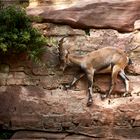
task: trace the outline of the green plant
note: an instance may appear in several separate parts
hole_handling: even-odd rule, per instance
[[[47,44],[47,39],[36,29],[32,27],[32,23],[30,19],[27,15],[24,9],[16,6],[10,6],[0,10],[0,53],[5,55],[8,54],[15,54],[20,53],[22,52],[27,53],[28,57],[37,63],[40,62],[40,57],[41,55],[45,50],[44,46]]]
[[[0,133],[0,138],[1,140],[6,139],[10,139],[10,138],[14,133],[14,131],[6,130],[1,130]]]

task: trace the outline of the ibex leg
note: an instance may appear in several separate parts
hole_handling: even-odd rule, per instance
[[[79,80],[86,74],[84,73],[80,73],[82,74],[77,74],[74,78],[72,82],[70,84],[65,86],[65,88],[68,88],[66,89],[70,88]]]
[[[82,73],[74,77],[73,81],[71,82],[70,87],[71,87],[79,80],[86,74]]]
[[[88,106],[92,105],[93,101],[92,97],[93,91],[93,80],[94,74],[94,70],[93,69],[91,70],[88,72],[87,71],[88,85],[88,99],[87,106]]]
[[[123,96],[127,96],[125,95],[128,94],[129,90],[129,80],[125,74],[123,70],[122,69],[119,73],[120,76],[123,80],[125,84],[125,87],[126,91]]]
[[[117,76],[120,70],[120,67],[116,65],[114,67],[113,65],[112,72],[111,80],[111,84],[108,94],[107,93],[106,97],[109,97],[111,94],[113,90],[117,80]]]

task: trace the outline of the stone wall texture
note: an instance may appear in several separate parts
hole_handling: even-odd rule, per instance
[[[72,28],[68,25],[58,25],[46,22],[44,23],[33,23],[33,26],[37,28],[45,35],[51,38],[50,45],[46,46],[47,50],[42,57],[42,61],[47,65],[44,67],[34,64],[28,60],[25,54],[21,54],[18,56],[9,56],[1,58],[0,69],[0,130],[2,129],[15,130],[15,133],[11,139],[48,139],[71,140],[77,139],[78,140],[96,140],[98,139],[126,140],[130,139],[135,140],[140,139],[140,81],[140,31],[136,30],[128,33],[121,33],[113,29],[96,29],[92,28],[88,31],[89,37],[84,30]],[[121,97],[125,90],[124,84],[118,76],[117,84],[112,94],[111,99],[101,100],[100,96],[107,93],[110,85],[110,74],[103,74],[95,75],[93,91],[94,91],[93,98],[94,101],[91,107],[86,107],[87,99],[87,80],[84,78],[77,82],[75,86],[67,90],[64,89],[64,84],[70,83],[74,76],[77,70],[76,68],[69,68],[63,73],[59,66],[60,66],[58,51],[58,46],[56,45],[61,38],[66,35],[68,35],[64,41],[63,46],[67,48],[71,47],[71,53],[79,55],[83,55],[93,50],[108,46],[120,48],[127,52],[128,56],[132,59],[133,63],[132,65],[127,67],[125,71],[130,81],[130,92],[131,94],[126,97]],[[118,6],[115,0],[103,3],[105,0],[100,4],[107,5],[117,5],[115,9],[118,10],[124,10],[125,6],[121,9],[122,2],[118,0]],[[59,2],[53,6],[62,3],[62,1],[45,1],[51,5],[52,3]],[[36,7],[45,5],[42,0],[42,3]],[[128,23],[123,29],[128,29]],[[138,6],[138,0],[134,3]],[[132,7],[127,9],[132,9],[136,6]],[[97,9],[95,12],[100,13]],[[77,0],[77,4],[81,2]],[[84,7],[84,4],[79,4]],[[131,3],[131,0],[127,1]],[[73,4],[74,0],[71,1]],[[101,7],[105,8],[99,4]]]
[[[51,0],[45,1],[45,0],[41,2],[38,1],[38,4],[33,5],[35,4],[30,3],[30,5],[28,9],[27,10],[28,14],[33,15],[38,15],[42,17],[44,21],[49,22],[51,22],[63,24],[67,24],[75,28],[81,28],[85,29],[90,28],[110,28],[115,29],[121,32],[129,32],[135,30],[136,28],[140,28],[139,24],[137,27],[140,17],[140,1],[138,0],[127,0],[123,1],[119,0],[73,0]]]

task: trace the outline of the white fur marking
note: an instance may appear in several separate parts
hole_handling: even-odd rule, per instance
[[[92,87],[89,87],[89,91],[92,96]]]
[[[129,62],[129,57],[127,57],[127,65]]]
[[[94,68],[92,71],[93,76],[94,76],[95,70]]]
[[[86,62],[82,62],[81,64],[81,68],[85,68],[83,69],[87,68],[87,66]]]
[[[77,80],[77,78],[75,76],[71,84],[72,86]]]
[[[125,80],[126,86],[126,90],[128,93],[129,89],[129,81],[127,80]]]

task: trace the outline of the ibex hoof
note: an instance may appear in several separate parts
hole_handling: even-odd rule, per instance
[[[131,93],[127,92],[126,91],[123,95],[123,97],[131,96]]]
[[[66,84],[64,86],[64,90],[66,90],[70,89],[70,85]]]
[[[103,94],[105,95],[101,95],[101,100],[105,100],[107,97],[107,95]]]
[[[87,103],[87,105],[88,107],[92,105],[93,104],[93,100],[91,99],[89,99]]]
[[[124,94],[123,92],[123,97],[126,97],[127,95],[126,91]]]

